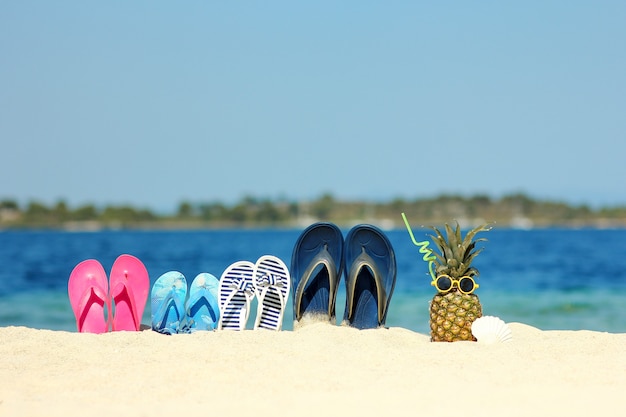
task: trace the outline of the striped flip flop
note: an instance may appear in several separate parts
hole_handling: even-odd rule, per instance
[[[289,270],[282,260],[274,256],[266,255],[258,259],[254,267],[254,287],[258,302],[258,307],[254,329],[260,329],[281,330],[285,309],[291,286]]]
[[[220,314],[218,329],[231,330],[244,330],[249,316],[251,302],[255,295],[254,290],[253,283],[254,263],[247,261],[237,261],[229,266],[220,277],[219,284],[218,294]]]

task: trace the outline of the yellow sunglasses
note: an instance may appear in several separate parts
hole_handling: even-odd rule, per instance
[[[460,292],[464,294],[470,294],[474,292],[479,286],[472,277],[468,276],[464,276],[456,280],[445,274],[437,276],[436,280],[431,281],[431,285],[435,286],[437,290],[441,293],[445,293],[449,292],[453,289],[455,284]]]

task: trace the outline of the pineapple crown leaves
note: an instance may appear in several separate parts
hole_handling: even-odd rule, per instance
[[[485,238],[476,238],[477,234],[482,231],[489,231],[488,225],[484,224],[468,231],[464,238],[462,237],[460,225],[456,221],[456,226],[454,230],[449,224],[445,224],[445,238],[441,231],[435,227],[431,227],[434,231],[436,235],[429,235],[438,248],[441,253],[433,252],[437,275],[442,274],[446,274],[454,278],[459,278],[463,276],[479,276],[479,271],[470,265],[477,255],[482,252],[483,248],[476,248],[476,243],[488,240]]]

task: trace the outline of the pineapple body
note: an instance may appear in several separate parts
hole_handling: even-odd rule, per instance
[[[488,230],[484,224],[471,230],[463,237],[458,223],[454,229],[447,224],[445,225],[446,237],[434,226],[435,235],[431,236],[440,253],[434,252],[434,263],[437,277],[446,276],[452,281],[452,287],[441,289],[437,287],[437,280],[434,276],[432,283],[439,291],[432,300],[430,306],[430,318],[431,340],[435,342],[475,341],[471,331],[472,323],[478,318],[482,316],[482,307],[477,295],[473,292],[477,286],[470,290],[461,291],[460,280],[465,276],[473,279],[479,275],[478,271],[472,264],[475,257],[481,252],[482,248],[477,249],[475,244],[486,239],[475,237],[477,233]]]
[[[478,297],[474,294],[464,294],[457,291],[453,291],[448,293],[435,295],[430,304],[430,318],[431,340],[438,342],[471,341],[477,340],[472,336],[471,327],[473,321],[482,316],[482,307]]]

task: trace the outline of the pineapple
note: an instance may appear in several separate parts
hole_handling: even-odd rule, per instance
[[[446,237],[436,228],[432,227],[436,234],[430,236],[438,248],[440,253],[433,252],[433,258],[437,278],[443,277],[445,290],[450,287],[449,291],[438,291],[430,303],[430,324],[432,341],[476,341],[471,332],[471,326],[474,320],[482,316],[482,308],[478,296],[472,291],[479,286],[472,286],[475,277],[479,275],[478,269],[470,265],[474,258],[481,252],[483,248],[476,249],[476,242],[487,240],[483,238],[475,239],[476,234],[481,231],[486,231],[486,224],[470,230],[462,239],[460,227],[457,221],[455,231],[447,224],[445,225]],[[470,277],[461,282],[459,281],[463,277]],[[437,288],[434,280],[432,284]]]

